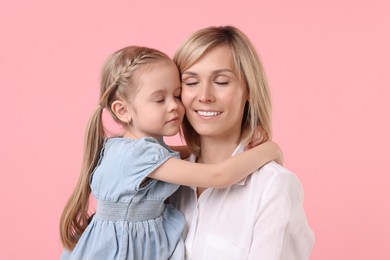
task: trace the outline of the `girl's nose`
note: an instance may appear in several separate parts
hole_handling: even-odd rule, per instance
[[[175,97],[170,101],[169,106],[169,111],[173,111],[178,109],[178,107],[182,104],[180,103],[181,101]]]

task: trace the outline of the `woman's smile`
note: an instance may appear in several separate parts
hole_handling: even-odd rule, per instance
[[[213,111],[197,110],[196,109],[196,113],[201,117],[207,117],[205,118],[215,117],[221,114],[222,112]]]

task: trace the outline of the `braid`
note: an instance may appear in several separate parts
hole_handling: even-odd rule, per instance
[[[138,73],[135,72],[140,69],[145,65],[164,60],[170,60],[170,58],[165,54],[157,50],[145,47],[130,46],[113,53],[108,59],[102,69],[101,87],[99,105],[109,111],[116,122],[121,123],[119,120],[111,110],[111,105],[115,99],[128,99],[137,84],[136,83]]]

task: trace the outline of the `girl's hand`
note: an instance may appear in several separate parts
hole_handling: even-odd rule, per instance
[[[283,165],[284,159],[283,151],[282,150],[276,143],[273,142],[271,142],[275,144],[277,151],[278,156],[275,160],[275,162],[281,165]]]
[[[247,146],[246,145],[245,150],[247,150],[255,147],[263,143],[264,143],[263,137],[262,134],[262,129],[261,127],[257,127],[255,130],[253,135]]]
[[[261,146],[265,146],[267,150],[271,153],[271,160],[272,160],[281,165],[283,165],[284,159],[283,152],[278,144],[272,141],[268,141],[261,144],[259,145]]]
[[[255,131],[250,141],[246,147],[245,146],[245,150],[251,149],[255,147],[264,143],[264,141],[261,133],[261,129],[259,126]],[[273,143],[276,150],[277,157],[274,161],[281,165],[283,165],[284,159],[283,151],[281,149],[276,143],[272,142],[270,143]]]

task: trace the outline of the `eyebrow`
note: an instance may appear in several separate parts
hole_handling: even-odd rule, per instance
[[[166,89],[158,89],[160,90],[156,90],[149,95],[152,96],[156,96],[154,95],[164,94],[168,92]],[[176,87],[173,92],[180,91],[181,91],[181,85],[177,87]]]
[[[166,91],[164,90],[155,90],[157,91],[153,91],[151,94],[151,95],[162,94],[166,93]]]
[[[228,72],[234,74],[236,73],[232,70],[230,69],[217,69],[219,70],[215,70],[210,73],[213,75],[218,74],[224,72]],[[181,74],[183,75],[189,75],[193,76],[198,75],[197,73],[190,71],[185,71],[185,72]]]

